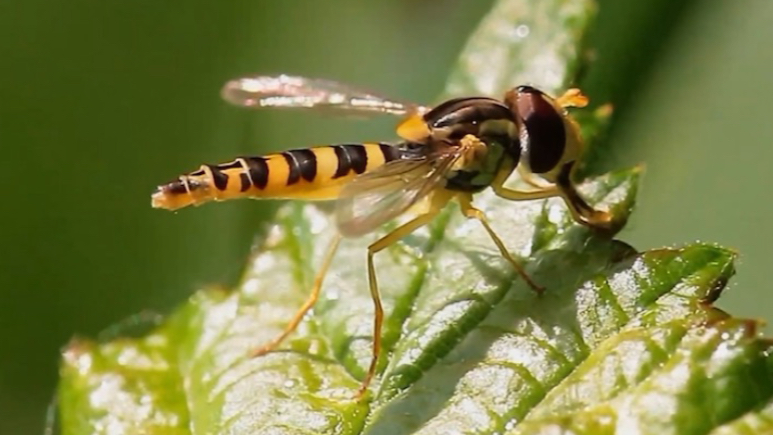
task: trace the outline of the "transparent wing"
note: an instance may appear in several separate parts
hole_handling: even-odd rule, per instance
[[[433,191],[444,185],[446,175],[459,156],[458,147],[453,150],[439,155],[413,159],[395,160],[371,172],[361,175],[344,187],[336,205],[337,226],[342,234],[349,237],[362,235],[375,229],[386,222],[399,216]]]
[[[323,109],[376,114],[383,113],[397,115],[403,115],[426,112],[427,108],[410,103],[393,100],[334,81],[286,75],[277,76],[257,76],[237,78],[226,83],[221,92],[222,98],[234,105],[251,108],[290,108]]]

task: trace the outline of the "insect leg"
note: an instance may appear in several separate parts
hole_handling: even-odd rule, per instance
[[[517,201],[524,200],[529,200],[542,199],[551,197],[560,196],[561,192],[556,185],[540,186],[538,190],[528,191],[520,191],[504,187],[504,184],[508,177],[511,171],[504,170],[499,172],[492,182],[491,187],[497,195],[505,199]]]
[[[376,372],[378,358],[381,348],[381,334],[383,319],[383,311],[373,260],[374,255],[380,251],[397,242],[417,229],[429,223],[443,207],[439,204],[432,204],[430,210],[424,214],[422,214],[397,228],[372,244],[368,248],[368,255],[367,260],[369,287],[375,310],[374,319],[372,354],[370,365],[364,380],[357,392],[355,398],[359,399],[363,397]]]
[[[252,357],[261,356],[275,349],[295,330],[307,313],[315,304],[318,300],[323,282],[333,258],[340,243],[342,237],[340,234],[336,234],[330,244],[320,269],[315,277],[314,283],[310,294],[299,310],[295,314],[289,323],[281,334],[266,344],[254,350],[251,354]]]
[[[563,198],[574,220],[584,225],[604,232],[613,230],[615,224],[610,213],[594,209],[584,200],[576,189],[572,177],[574,166],[574,161],[564,165],[557,177],[556,183],[533,191],[519,191],[507,188],[503,185],[508,175],[506,172],[500,172],[492,183],[492,188],[497,195],[507,200],[528,200],[543,199],[558,196]]]
[[[511,255],[502,241],[490,225],[487,218],[483,212],[472,205],[471,200],[471,194],[461,194],[456,197],[460,204],[462,213],[468,218],[477,219],[483,226],[499,250],[501,254],[513,267],[517,272],[527,283],[534,291],[540,294],[544,291],[544,287],[537,285],[529,276],[518,261]]]
[[[559,173],[556,180],[556,184],[559,190],[575,220],[587,226],[604,231],[613,231],[615,224],[611,213],[597,210],[592,207],[584,200],[576,189],[573,180],[574,166],[574,162],[565,164]]]
[[[528,170],[524,165],[519,165],[517,168],[519,175],[524,182],[533,187],[541,190],[547,187],[544,182],[540,182],[535,175]]]

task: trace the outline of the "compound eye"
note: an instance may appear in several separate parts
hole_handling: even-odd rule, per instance
[[[516,88],[517,93],[520,94],[539,94],[544,95],[544,93],[536,88],[528,85],[521,85]]]
[[[522,140],[524,151],[524,156],[532,172],[539,174],[550,172],[559,164],[566,148],[567,135],[562,113],[552,103],[546,94],[530,86],[521,86],[516,89],[516,98],[514,110],[521,121],[524,130]]]

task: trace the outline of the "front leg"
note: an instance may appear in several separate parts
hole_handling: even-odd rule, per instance
[[[594,209],[584,200],[576,189],[572,178],[575,162],[571,162],[564,165],[557,177],[556,184],[573,217],[576,221],[594,229],[604,232],[611,232],[615,230],[616,224],[611,213]]]
[[[538,189],[529,191],[521,191],[503,187],[512,170],[502,170],[499,171],[492,182],[491,186],[495,193],[497,195],[504,199],[517,201],[543,199],[562,195],[555,183],[547,186],[540,186]]]
[[[564,165],[557,178],[556,183],[531,191],[519,191],[504,187],[504,183],[510,173],[502,170],[492,182],[492,188],[497,195],[505,199],[517,201],[543,199],[558,196],[562,197],[575,221],[584,225],[603,232],[612,232],[616,227],[611,213],[594,209],[585,201],[576,189],[572,177],[574,161]]]

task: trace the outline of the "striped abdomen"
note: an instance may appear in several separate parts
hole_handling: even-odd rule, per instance
[[[197,205],[210,200],[226,200],[236,198],[260,198],[325,200],[336,198],[342,187],[356,176],[376,168],[389,161],[399,158],[400,150],[391,144],[373,143],[324,146],[293,150],[256,157],[240,157],[231,162],[217,165],[202,165],[200,169],[158,187],[152,196],[152,207],[172,210],[191,205]]]

